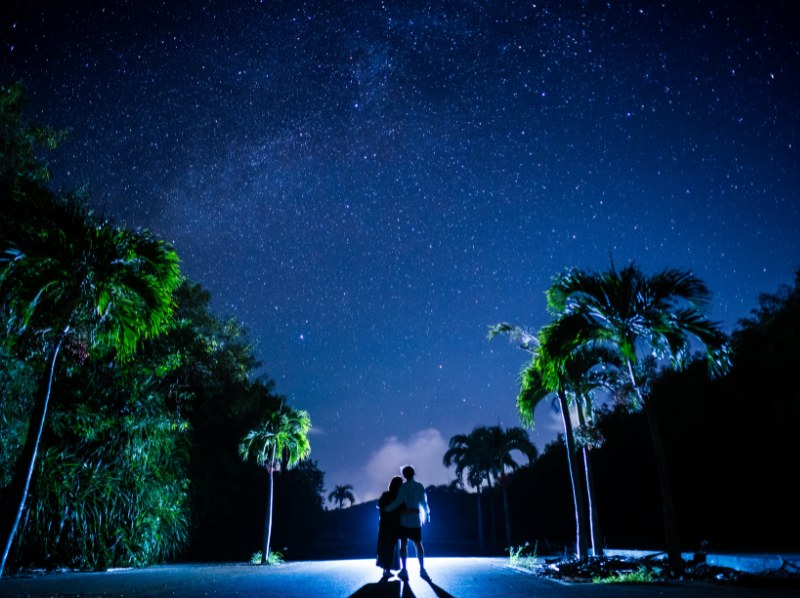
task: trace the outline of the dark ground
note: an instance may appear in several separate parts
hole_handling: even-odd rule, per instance
[[[123,596],[127,597],[196,596],[263,596],[273,598],[517,598],[522,595],[540,598],[584,598],[595,597],[634,598],[654,596],[665,598],[788,598],[800,595],[797,588],[743,585],[726,581],[668,581],[664,582],[599,584],[593,583],[569,583],[509,567],[507,558],[440,558],[426,559],[426,567],[432,577],[431,581],[420,580],[417,562],[409,562],[410,581],[402,582],[396,578],[382,583],[373,559],[293,562],[270,567],[241,564],[173,565],[98,573],[55,573],[0,579],[0,596]]]
[[[433,579],[429,582],[420,579],[416,559],[409,559],[410,581],[402,582],[396,578],[383,583],[372,559],[301,561],[266,567],[241,563],[168,565],[94,573],[33,571],[0,579],[0,596],[133,596],[140,597],[181,596],[268,596],[272,598],[308,598],[322,596],[349,598],[507,598],[525,596],[573,598],[597,596],[628,598],[649,596],[715,598],[786,598],[800,595],[800,576],[788,566],[782,571],[750,573],[698,563],[690,565],[681,579],[671,579],[664,574],[663,561],[656,554],[645,557],[597,559],[586,565],[551,559],[534,559],[530,568],[511,567],[509,558],[435,557],[426,559],[426,567]],[[594,576],[618,577],[622,573],[643,569],[653,574],[652,580],[645,583],[591,583]]]

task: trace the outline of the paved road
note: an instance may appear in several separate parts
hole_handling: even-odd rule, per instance
[[[695,582],[662,584],[563,584],[509,568],[507,558],[428,558],[425,563],[433,582],[427,582],[419,578],[417,562],[409,563],[410,580],[405,584],[396,579],[379,583],[380,571],[371,560],[312,561],[288,563],[274,567],[258,567],[240,564],[218,565],[169,565],[136,570],[120,570],[101,573],[65,573],[26,578],[0,578],[0,596],[115,596],[138,597],[172,596],[185,597],[216,596],[246,596],[279,598],[517,598],[524,596],[547,598],[609,597],[619,598],[640,597],[723,598],[800,597],[800,590],[781,588],[742,588]]]

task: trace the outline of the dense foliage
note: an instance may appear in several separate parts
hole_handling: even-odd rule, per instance
[[[243,558],[259,545],[247,537],[263,516],[263,498],[257,490],[262,473],[237,458],[237,444],[248,429],[284,404],[269,379],[255,375],[260,366],[245,332],[235,321],[218,319],[210,310],[210,295],[196,284],[181,278],[176,253],[149,231],[124,229],[93,213],[86,194],[53,192],[42,150],[53,147],[61,134],[28,124],[23,117],[24,91],[17,85],[0,90],[0,193],[4,214],[0,232],[0,311],[4,323],[0,354],[0,436],[0,496],[3,501],[4,535],[13,541],[9,564],[16,566],[63,566],[87,569],[148,564],[187,555]],[[323,474],[312,463],[288,487],[306,495],[308,521],[322,509]],[[24,505],[19,523],[8,515],[17,511],[16,504]]]

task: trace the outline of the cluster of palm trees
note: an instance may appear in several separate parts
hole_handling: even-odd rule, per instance
[[[645,412],[653,445],[662,503],[666,547],[671,569],[676,573],[683,570],[675,511],[659,422],[650,400],[650,384],[659,367],[667,365],[677,369],[685,367],[697,349],[703,349],[712,376],[722,374],[731,367],[728,339],[704,314],[711,294],[704,283],[690,272],[670,268],[648,277],[633,263],[618,271],[613,264],[607,272],[594,272],[572,269],[556,276],[546,294],[553,321],[534,333],[518,326],[503,323],[492,326],[488,335],[507,334],[532,356],[520,374],[517,404],[521,420],[528,425],[533,425],[535,408],[548,398],[559,406],[562,416],[575,515],[577,557],[587,558],[590,542],[594,555],[601,555],[603,548],[589,456],[592,418],[598,394],[604,394]],[[576,427],[583,432],[578,442],[575,432]]]
[[[446,467],[455,466],[455,471],[458,482],[475,489],[478,512],[478,529],[479,545],[482,552],[485,547],[482,505],[481,501],[484,484],[490,489],[499,485],[502,491],[505,536],[507,546],[511,546],[511,531],[506,480],[507,473],[520,467],[511,453],[518,451],[531,462],[537,457],[537,449],[531,442],[526,431],[519,427],[504,428],[497,426],[477,426],[468,434],[458,434],[451,437],[448,448],[443,457],[443,462]],[[490,513],[494,520],[494,509],[490,508]],[[492,531],[496,527],[492,521]]]

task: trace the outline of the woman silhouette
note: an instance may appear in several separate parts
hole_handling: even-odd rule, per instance
[[[399,475],[391,479],[387,491],[383,492],[377,504],[380,513],[377,546],[377,554],[376,565],[383,569],[383,580],[392,577],[391,569],[399,570],[400,566],[398,549],[400,526],[400,509],[384,513],[383,508],[394,501],[403,480]]]

